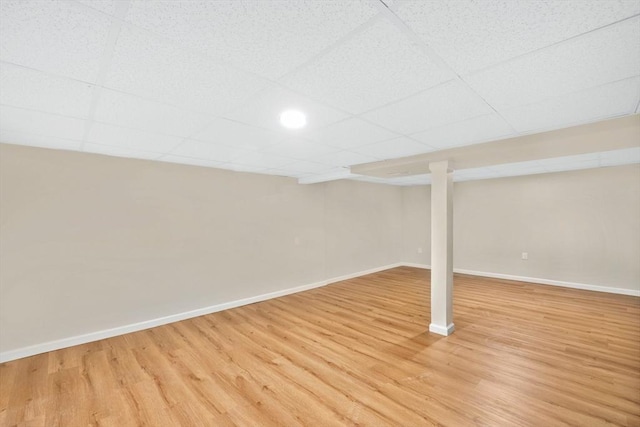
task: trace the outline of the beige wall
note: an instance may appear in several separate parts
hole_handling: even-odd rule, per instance
[[[0,144],[0,352],[125,325],[311,283],[401,261],[402,193],[400,188],[352,181],[343,181],[313,185],[298,185],[294,179],[256,175],[181,165]]]
[[[431,186],[403,187],[403,261],[409,263],[426,264],[430,264],[431,237],[431,211],[430,206]]]
[[[172,164],[0,144],[0,348],[2,352],[139,322],[312,283],[398,262],[430,264],[430,186],[404,188],[350,181],[298,186],[296,180]],[[458,183],[454,184],[454,268],[640,290],[640,165]],[[529,252],[529,261],[520,260],[522,251]]]
[[[640,165],[624,166],[507,178],[462,182],[454,184],[454,268],[599,286],[640,290]],[[429,186],[404,189],[404,256],[407,261],[430,264],[429,254],[416,255],[416,246],[428,243]],[[522,252],[527,252],[529,257],[526,261],[521,259]]]

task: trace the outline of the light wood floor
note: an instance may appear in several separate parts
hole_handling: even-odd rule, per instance
[[[456,332],[447,338],[429,334],[429,271],[407,268],[398,268],[318,289],[144,331],[19,360],[0,365],[0,426],[61,426],[297,426],[389,425],[406,426],[442,425],[453,426],[594,426],[607,425],[640,426],[640,298],[456,275],[454,313]]]

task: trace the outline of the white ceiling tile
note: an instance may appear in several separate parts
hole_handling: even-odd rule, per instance
[[[221,144],[203,142],[191,140],[186,140],[172,151],[171,150],[171,155],[190,157],[226,163],[230,162],[239,156],[247,153],[248,150],[240,148],[226,146]]]
[[[494,107],[499,110],[507,107],[527,104],[564,93],[568,93],[635,76],[640,74],[640,16],[611,26],[513,60],[468,76],[463,78]]]
[[[209,116],[146,100],[135,96],[104,89],[100,93],[95,113],[95,120],[101,122],[153,132],[182,137],[188,137],[201,129],[212,120]]]
[[[603,166],[612,166],[637,163],[640,163],[640,147],[635,147],[633,148],[623,149],[619,150],[615,150],[599,153],[600,165]],[[640,140],[638,143],[640,144]]]
[[[363,154],[345,150],[314,157],[314,160],[326,164],[337,167],[346,167],[364,163],[373,162],[379,160],[378,158]]]
[[[321,104],[295,92],[279,87],[274,87],[264,91],[252,98],[248,102],[224,115],[230,119],[276,131],[298,136],[305,135],[317,128],[333,123],[346,118],[347,114]],[[305,128],[294,130],[286,130],[280,123],[280,115],[283,111],[292,109],[305,113],[307,120],[307,124]]]
[[[231,120],[220,118],[213,118],[207,126],[199,132],[194,134],[190,139],[201,141],[226,145],[231,147],[244,148],[252,150],[259,150],[267,148],[286,141],[289,137],[282,134],[254,127]]]
[[[300,179],[301,178],[318,176],[318,174],[314,174],[294,171],[290,170],[276,169],[268,169],[259,173],[264,174],[285,177],[296,178]]]
[[[116,126],[100,123],[93,123],[88,134],[87,141],[91,143],[102,145],[122,148],[128,150],[135,150],[159,153],[164,153],[174,148],[180,144],[182,139],[177,137],[140,131],[140,130]]]
[[[627,114],[632,114],[634,108],[640,97],[640,77],[625,80],[574,93],[551,98],[541,102],[520,107],[502,110],[502,116],[520,132],[530,132],[547,130],[574,125]]]
[[[402,20],[459,73],[480,69],[561,41],[640,13],[640,3],[636,0],[562,0],[499,0],[485,1],[463,0],[450,1],[432,0],[419,0],[400,4],[396,12]]]
[[[401,136],[397,134],[363,120],[356,118],[351,118],[327,126],[310,133],[305,136],[309,139],[323,143],[337,148],[348,149],[381,141]]]
[[[124,25],[116,45],[111,66],[104,86],[151,99],[197,111],[219,114],[239,105],[268,85],[267,81],[241,71],[219,64],[204,56],[195,54],[129,25]]]
[[[0,128],[6,131],[22,133],[23,132],[54,137],[59,138],[77,140],[82,140],[84,129],[84,120],[58,115],[44,113],[36,111],[10,107],[8,106],[0,106]]]
[[[390,159],[420,154],[433,151],[433,149],[412,139],[405,137],[401,137],[357,148],[353,150],[358,153],[375,157],[382,159]]]
[[[400,133],[411,134],[435,127],[490,113],[494,111],[477,96],[461,83],[457,81],[453,81],[438,86],[401,101],[365,114],[364,117],[389,129]]]
[[[172,163],[176,163],[188,165],[217,168],[224,164],[223,162],[216,162],[216,161],[200,159],[188,157],[172,155],[164,155],[158,159],[159,161]]]
[[[350,32],[376,14],[378,10],[367,0],[331,0],[225,1],[185,1],[172,0],[168,1],[135,1],[126,18],[130,22],[176,41],[180,45],[206,52],[215,58],[269,78],[276,78],[306,61]]]
[[[296,173],[315,174],[320,174],[335,172],[338,168],[327,165],[309,161],[296,161],[280,168],[276,168],[284,171]]]
[[[385,20],[381,20],[328,53],[322,56],[283,80],[284,84],[300,92],[316,98],[332,105],[356,114],[376,108],[434,86],[453,77],[449,71],[440,67],[428,58],[420,48],[415,46],[399,28],[392,23]]]
[[[74,0],[94,9],[110,15],[114,15],[117,9],[118,3],[123,0]]]
[[[225,163],[221,165],[220,164],[219,168],[233,171],[237,172],[254,173],[262,173],[269,169],[262,167],[258,166],[254,166],[242,165],[234,163]]]
[[[319,143],[298,138],[290,138],[284,142],[266,149],[264,152],[278,156],[300,160],[315,160],[320,157],[340,151],[336,148],[325,145]]]
[[[57,77],[38,71],[5,63],[0,63],[0,100],[1,104],[53,113],[81,118],[86,118],[89,111],[93,89],[92,85],[69,79]]]
[[[44,1],[22,0],[2,0],[0,4],[1,23],[0,28],[0,59],[9,62],[93,83],[97,75],[100,61],[106,45],[111,24],[111,20],[107,16],[72,2],[56,0]]]
[[[85,143],[83,147],[83,151],[89,153],[99,154],[117,157],[135,158],[140,159],[155,160],[162,154],[141,150],[120,146],[112,146],[90,143]]]
[[[411,137],[425,144],[438,149],[445,149],[499,139],[515,135],[513,129],[498,115],[494,113],[493,114],[485,115],[435,128],[430,129],[424,132],[411,135]]]
[[[298,182],[300,184],[310,184],[331,181],[342,179],[346,179],[354,176],[348,168],[338,168],[328,173],[318,174],[311,174],[299,179]]]
[[[276,169],[295,162],[295,160],[267,153],[253,151],[242,154],[235,158],[232,163],[237,165],[257,167],[265,169]]]
[[[23,132],[8,131],[0,128],[0,142],[4,143],[22,145],[46,148],[54,149],[75,150],[77,151],[81,148],[82,142],[78,140],[73,140]]]

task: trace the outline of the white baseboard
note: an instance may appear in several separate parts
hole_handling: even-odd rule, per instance
[[[593,291],[635,296],[640,297],[640,290],[602,286],[571,282],[539,278],[535,278],[498,273],[484,272],[462,269],[454,269],[455,273],[494,278],[518,281],[546,285]]]
[[[417,263],[405,262],[406,263],[401,263],[402,266],[418,268],[423,269],[431,269],[431,267],[430,265]]]
[[[563,287],[585,290],[618,294],[640,297],[640,290],[628,289],[586,284],[539,278],[535,278],[499,273],[484,272],[464,269],[454,268],[454,273],[464,274],[492,278],[496,278],[524,282],[538,284]],[[401,263],[404,266],[426,269],[431,269],[431,265],[415,263]]]
[[[320,287],[333,283],[358,277],[401,266],[430,269],[430,265],[417,263],[401,262],[344,275],[309,284],[268,293],[171,315],[127,325],[47,342],[4,352],[0,352],[0,363],[99,340],[138,331],[216,312],[271,299]],[[640,297],[640,290],[600,286],[553,280],[477,271],[462,269],[454,269],[455,273],[502,279],[587,290],[636,296]],[[445,333],[447,328],[443,328]],[[444,333],[440,335],[449,335]],[[437,333],[441,332],[431,331]]]
[[[223,303],[136,323],[88,333],[7,351],[0,353],[0,363],[18,359],[56,350],[147,329],[220,311],[267,300],[324,286],[333,283],[397,267],[403,265],[401,262],[357,272],[309,284],[281,290],[233,301]]]
[[[455,328],[454,324],[452,323],[446,326],[436,325],[438,324],[431,323],[429,326],[429,331],[440,335],[447,336],[451,335],[454,332]]]

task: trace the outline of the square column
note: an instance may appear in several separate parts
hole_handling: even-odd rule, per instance
[[[451,334],[454,330],[452,307],[453,273],[453,187],[452,172],[449,168],[449,161],[440,161],[429,164],[431,175],[431,305],[431,323],[429,327],[430,332],[446,336]]]

